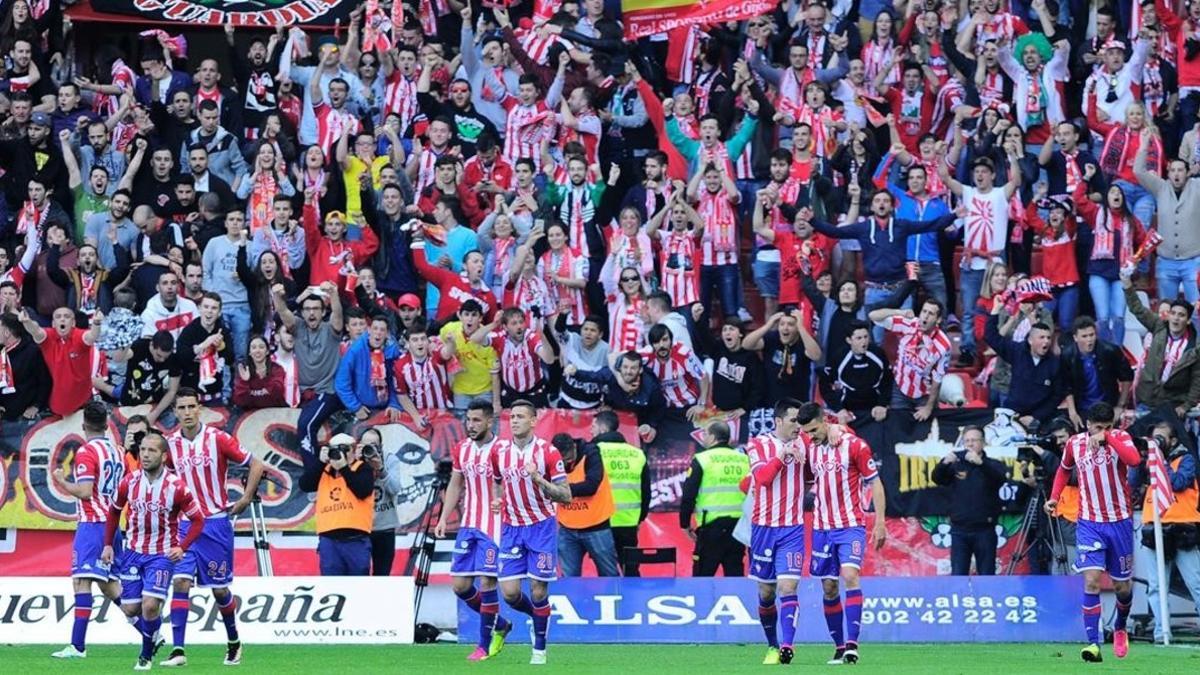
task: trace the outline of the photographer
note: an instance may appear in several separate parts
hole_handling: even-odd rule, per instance
[[[1017,466],[1019,479],[1022,489],[1016,500],[1018,504],[1025,504],[1025,499],[1043,501],[1048,493],[1050,484],[1059,466],[1061,449],[1072,433],[1073,427],[1067,419],[1059,417],[1048,422],[1045,435],[1028,439],[1030,443],[1017,447]],[[1054,574],[1056,561],[1061,564],[1064,572],[1069,571],[1068,564],[1070,559],[1066,554],[1066,549],[1055,550],[1055,531],[1070,529],[1071,539],[1061,539],[1061,543],[1074,540],[1074,529],[1072,524],[1057,513],[1052,517],[1060,520],[1052,522],[1039,503],[1036,509],[1037,519],[1029,535],[1032,542],[1029,558],[1031,574]]]
[[[124,458],[125,472],[132,473],[140,468],[140,460],[139,455],[142,440],[150,429],[150,423],[146,416],[138,414],[131,417],[127,420],[123,445],[125,452]]]
[[[1197,466],[1195,458],[1186,446],[1179,442],[1174,429],[1170,423],[1164,421],[1156,424],[1149,439],[1157,444],[1165,460],[1166,469],[1176,501],[1161,515],[1166,578],[1170,580],[1176,567],[1195,602],[1200,608],[1200,550],[1197,546],[1200,535],[1200,513],[1198,509]],[[1149,473],[1144,464],[1130,470],[1130,483],[1132,491],[1145,486],[1145,497],[1142,507],[1141,543],[1135,562],[1139,574],[1145,577],[1147,585],[1147,602],[1152,612],[1157,612],[1162,584],[1159,580],[1155,561],[1153,519],[1153,495],[1149,487]],[[1170,631],[1170,620],[1155,616],[1154,641],[1159,644]]]
[[[1006,481],[1008,472],[1004,464],[985,455],[983,430],[977,426],[963,427],[961,438],[963,450],[949,453],[933,470],[932,479],[936,484],[951,487],[951,575],[968,575],[974,557],[977,575],[994,575],[996,570],[997,533],[995,526],[1001,511],[999,491]]]
[[[314,461],[309,453],[302,453],[306,466],[298,484],[304,492],[316,492],[316,528],[319,536],[318,553],[321,575],[326,576],[366,576],[370,573],[372,520],[374,516],[374,475],[370,465],[361,459],[354,438],[341,432],[330,439],[329,444],[320,448],[319,461]]]
[[[395,555],[395,533],[399,525],[396,509],[395,498],[401,488],[400,460],[393,451],[385,456],[382,451],[382,435],[376,428],[370,428],[363,431],[359,440],[359,451],[363,460],[374,473],[374,516],[371,535],[371,572],[373,576],[390,576]]]

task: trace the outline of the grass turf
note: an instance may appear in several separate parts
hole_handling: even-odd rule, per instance
[[[1194,673],[1200,665],[1200,650],[1134,644],[1127,659],[1120,661],[1111,656],[1111,646],[1103,646],[1104,663],[1087,665],[1079,659],[1077,644],[916,644],[888,645],[867,643],[861,650],[862,659],[854,673],[939,673],[983,673],[1008,675],[1110,670],[1122,673]],[[491,673],[528,673],[528,644],[512,644],[494,659],[479,664],[464,661],[471,648],[464,645],[389,646],[286,646],[246,645],[242,664],[236,671],[222,666],[223,647],[198,645],[188,650],[189,663],[184,673],[321,673],[352,672],[357,674],[466,672]],[[550,645],[548,671],[578,673],[615,672],[627,675],[638,673],[717,673],[761,671],[764,645]],[[54,646],[3,645],[0,656],[5,673],[110,673],[131,671],[138,652],[135,646],[91,646],[86,659],[64,662],[49,658]],[[822,666],[832,653],[830,646],[799,646],[792,666]],[[168,653],[162,650],[153,670],[171,672],[156,665]]]

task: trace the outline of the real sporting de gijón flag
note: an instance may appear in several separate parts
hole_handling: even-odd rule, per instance
[[[681,27],[740,20],[771,12],[778,2],[774,0],[701,0],[697,2],[686,0],[622,0],[621,5],[626,38],[633,39],[665,32]]]

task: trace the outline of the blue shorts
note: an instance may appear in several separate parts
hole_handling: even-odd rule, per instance
[[[125,550],[118,562],[117,569],[122,585],[121,603],[128,604],[139,602],[146,597],[156,598],[165,601],[171,584],[173,565],[165,555],[157,554],[143,554]]]
[[[778,298],[780,285],[780,275],[781,263],[776,261],[761,261],[756,256],[752,263],[753,280],[761,296],[765,297]]]
[[[174,578],[190,578],[199,588],[227,588],[233,580],[233,558],[234,538],[232,524],[226,516],[205,519],[205,525],[199,537],[184,554],[180,562],[174,565]],[[190,528],[190,521],[180,519],[179,532],[180,541],[185,538]]]
[[[826,579],[839,579],[841,566],[846,566],[861,569],[867,540],[865,527],[855,527],[824,530],[813,529],[812,538],[812,556],[810,562],[810,574],[814,577]]]
[[[106,523],[95,522],[78,523],[73,542],[71,573],[72,578],[90,579],[105,582],[117,579],[117,574],[112,565],[104,563],[100,560],[104,545]],[[114,541],[114,561],[120,560],[122,535],[118,531]]]
[[[500,581],[527,577],[541,581],[553,581],[557,579],[557,520],[552,517],[535,524],[526,526],[502,524],[499,546],[499,575]]]
[[[478,528],[459,528],[456,538],[451,567],[451,576],[474,576],[497,577],[499,572],[498,549],[496,542]]]
[[[1114,581],[1123,581],[1131,579],[1134,554],[1132,520],[1128,518],[1117,522],[1105,523],[1090,521],[1080,518],[1076,526],[1077,560],[1075,565],[1076,571],[1091,570],[1106,570]]]
[[[779,527],[752,525],[750,551],[751,561],[749,577],[762,583],[775,583],[777,578],[798,579],[802,577],[805,552],[804,527],[800,525]]]

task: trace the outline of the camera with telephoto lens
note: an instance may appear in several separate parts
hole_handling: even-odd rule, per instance
[[[132,447],[131,449],[135,450],[139,449],[141,444],[147,433],[146,431],[133,432],[131,439],[132,441]]]
[[[364,460],[368,460],[376,458],[380,456],[380,447],[374,444],[365,444],[362,449],[362,456]]]
[[[347,458],[352,453],[352,447],[344,445],[329,446],[327,455],[329,461],[341,461]]]

